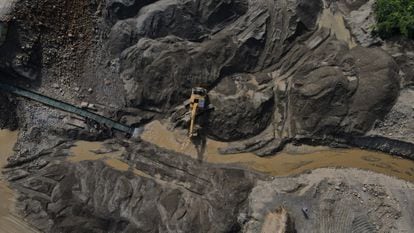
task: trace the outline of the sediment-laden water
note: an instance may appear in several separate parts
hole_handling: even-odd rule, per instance
[[[226,143],[219,142],[207,139],[206,145],[201,155],[199,149],[187,140],[186,135],[178,132],[172,132],[168,130],[166,126],[157,121],[148,124],[142,136],[143,139],[164,148],[180,152],[199,159],[212,163],[221,164],[237,164],[261,172],[277,176],[286,176],[299,174],[308,171],[320,168],[355,168],[372,171],[410,181],[414,181],[414,161],[403,159],[383,153],[358,149],[334,149],[326,147],[315,147],[305,146],[287,149],[274,156],[262,158],[250,153],[223,155],[218,152],[218,149],[227,145]]]

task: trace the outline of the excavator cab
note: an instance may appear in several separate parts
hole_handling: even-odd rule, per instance
[[[192,91],[190,99],[190,110],[191,118],[189,130],[189,137],[191,138],[197,136],[197,132],[195,129],[195,124],[197,113],[199,110],[203,110],[206,106],[207,89],[200,87],[196,87],[192,89]]]
[[[206,97],[207,95],[207,90],[203,88],[199,87],[196,87],[192,89],[192,93],[190,99],[190,106],[196,103],[198,104],[198,108],[205,108]]]

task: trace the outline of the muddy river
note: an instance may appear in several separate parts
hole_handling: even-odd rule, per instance
[[[14,209],[15,203],[15,193],[7,186],[7,182],[0,175],[0,199],[1,197],[0,206],[0,233],[15,233],[38,232],[31,228],[28,224],[18,217]],[[13,147],[17,139],[17,132],[13,132],[6,130],[0,130],[0,172],[6,163],[8,158],[13,152]]]
[[[146,126],[142,138],[159,146],[168,149],[177,151],[197,159],[212,163],[242,166],[254,170],[276,176],[296,175],[310,170],[329,167],[344,168],[355,168],[377,172],[414,182],[414,161],[402,159],[381,153],[356,149],[333,149],[325,147],[289,147],[275,156],[262,158],[250,153],[246,153],[230,155],[222,155],[217,151],[228,144],[207,139],[205,148],[202,152],[189,142],[185,132],[169,131],[165,125],[158,121],[154,121]],[[71,150],[72,155],[68,160],[74,162],[78,162],[86,160],[101,160],[109,166],[121,171],[131,171],[140,176],[150,177],[143,172],[133,168],[128,164],[119,159],[125,150],[121,149],[112,151],[107,149],[102,142],[87,142],[79,141]],[[8,187],[6,182],[1,177],[0,182],[0,196],[2,200],[0,204],[0,233],[35,232],[28,224],[19,218],[13,208],[15,204],[15,193]],[[0,164],[3,168],[7,158],[12,154],[14,145],[17,139],[17,132],[12,132],[5,130],[0,130]]]
[[[382,153],[357,149],[335,149],[324,147],[312,147],[308,146],[294,147],[289,147],[275,156],[263,158],[257,156],[251,153],[246,153],[230,155],[223,155],[218,152],[218,148],[226,147],[226,143],[219,142],[211,140],[207,140],[204,152],[202,153],[192,144],[188,142],[185,132],[171,132],[162,124],[158,121],[154,121],[146,126],[145,130],[142,136],[144,140],[151,142],[161,147],[183,153],[198,159],[212,163],[221,164],[237,164],[261,172],[277,176],[286,176],[299,174],[314,169],[331,167],[340,168],[355,168],[377,172],[414,182],[414,161],[399,158]]]

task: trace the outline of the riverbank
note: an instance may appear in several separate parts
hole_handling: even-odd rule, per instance
[[[0,177],[0,195],[1,199],[0,206],[0,233],[30,233],[37,232],[27,223],[19,217],[15,210],[16,200],[16,193],[10,189],[7,182],[1,174]],[[16,131],[0,130],[0,175],[3,168],[7,162],[7,158],[12,155],[13,151],[13,147],[17,140],[18,136],[18,132]]]

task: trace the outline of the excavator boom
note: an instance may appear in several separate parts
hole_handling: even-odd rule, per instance
[[[197,114],[198,103],[193,103],[191,107],[192,108],[191,111],[191,119],[189,131],[189,136],[190,138],[194,136],[195,136],[195,134],[194,130],[196,114]]]

